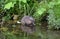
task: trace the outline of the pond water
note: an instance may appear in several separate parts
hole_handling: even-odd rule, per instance
[[[31,35],[24,32],[19,32],[20,30],[18,29],[20,25],[16,25],[17,26],[17,28],[16,27],[14,33],[19,33],[19,34],[16,34],[16,36],[15,35],[9,35],[9,36],[11,36],[13,39],[15,39],[15,37],[16,37],[16,39],[60,39],[60,31],[57,30],[47,30],[47,29],[43,29],[39,27],[36,28],[36,33],[33,34]],[[4,37],[3,39],[5,39],[4,35],[1,35],[1,33],[0,33],[0,39],[2,39],[1,37]],[[9,26],[9,25],[5,24],[6,25]],[[6,35],[8,32],[6,32]],[[4,28],[6,27],[4,26]],[[16,31],[17,29],[18,31]],[[7,39],[9,39],[6,37]],[[11,26],[11,25],[10,25]],[[12,30],[12,29],[11,29]],[[8,35],[7,35],[8,36]]]
[[[56,30],[50,30],[44,31],[43,29],[42,34],[43,32],[43,38],[42,39],[60,39],[60,31]],[[45,37],[46,38],[44,38],[44,37]]]
[[[47,33],[47,35],[48,39],[60,39],[60,31],[53,31],[47,30],[48,35]]]

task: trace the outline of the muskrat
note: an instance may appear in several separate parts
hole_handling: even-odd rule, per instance
[[[30,16],[24,16],[21,20],[21,29],[26,32],[29,33],[33,33],[35,29],[35,23],[34,25],[35,22],[34,18]]]
[[[33,17],[29,16],[24,16],[21,20],[21,24],[29,27],[33,27],[35,24],[34,23],[35,21]]]

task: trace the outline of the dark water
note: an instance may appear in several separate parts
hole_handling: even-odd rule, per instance
[[[60,39],[60,31],[58,30],[49,30],[41,29],[41,35],[42,33],[41,39]]]
[[[46,31],[42,31],[43,35],[42,39],[60,39],[60,31],[56,31],[48,30]]]
[[[47,30],[48,35],[47,33],[47,35],[48,39],[60,39],[60,31],[53,31]]]
[[[56,30],[50,30],[39,28],[39,25],[36,29],[36,32],[32,35],[28,34],[24,32],[19,32],[19,35],[16,36],[17,39],[60,39],[60,31]],[[7,39],[7,37],[0,33],[0,39],[5,39],[5,36]],[[11,35],[13,38],[14,39],[16,38],[14,36],[16,35]],[[7,31],[6,35],[7,33],[8,33]],[[6,25],[6,24],[5,23],[5,25]],[[20,25],[19,24],[19,26],[20,26]],[[16,30],[15,29],[15,31],[16,31]],[[19,29],[19,31],[20,31],[20,30]],[[8,36],[9,35],[7,35],[7,36]]]

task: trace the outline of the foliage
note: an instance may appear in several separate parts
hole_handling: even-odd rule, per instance
[[[48,20],[48,29],[59,29],[60,27],[60,0],[42,0],[41,2],[40,0],[36,1],[38,0],[2,0],[4,1],[0,0],[0,6],[1,4],[0,9],[0,15],[2,15],[0,19],[1,23],[0,21],[1,25],[0,23],[1,26],[0,31],[2,31],[2,32],[6,38],[7,39],[29,39],[27,38],[34,39],[38,39],[42,38],[45,39],[46,38],[46,34],[45,37],[42,32],[41,34],[40,26],[41,28],[40,24],[41,20],[46,13],[48,13],[49,14],[47,18]],[[36,30],[37,28],[36,32],[32,35],[26,34],[26,33],[21,31],[20,28],[21,25],[16,24],[16,22],[22,18],[22,17],[26,15],[31,16],[33,16],[35,18],[36,22]],[[38,1],[40,1],[39,3]],[[14,19],[15,18],[17,19]],[[1,20],[2,20],[2,21],[1,22]],[[11,21],[12,21],[12,22],[11,23]],[[39,27],[39,28],[38,29],[38,27]]]
[[[48,24],[49,24],[48,28],[51,29],[51,28],[54,29],[59,29],[60,27],[60,0],[54,0],[54,5],[53,3],[54,6],[47,12],[49,13],[48,20],[49,21]]]
[[[10,9],[10,7],[13,7],[15,3],[9,2],[11,3],[7,3],[4,8],[5,9]]]
[[[47,6],[45,2],[43,1],[38,5],[40,6],[36,9],[36,13],[34,13],[34,17],[38,18],[37,19],[43,14],[44,14],[47,9]]]
[[[25,32],[23,32],[20,30],[20,25],[19,26],[16,24],[16,21],[20,20],[22,18],[22,16],[24,16],[24,15],[30,15],[30,16],[33,16],[34,13],[35,13],[36,7],[39,6],[37,5],[38,3],[37,1],[34,1],[34,0],[19,0],[17,1],[17,0],[6,0],[4,1],[4,6],[1,8],[2,9],[0,14],[2,15],[3,12],[4,12],[4,15],[1,18],[2,19],[2,22],[1,22],[2,24],[1,25],[2,27],[0,29],[5,37],[5,39],[27,39],[30,38],[30,39],[37,39],[41,37],[37,37],[41,35],[33,36],[33,35],[28,35],[28,34],[26,34]],[[18,20],[17,19],[13,19],[15,15],[19,15],[19,17]],[[12,19],[12,22],[11,22]],[[2,8],[3,8],[3,9]],[[13,18],[12,17],[13,17]],[[5,27],[6,27],[6,28]]]

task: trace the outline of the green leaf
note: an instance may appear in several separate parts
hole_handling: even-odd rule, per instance
[[[10,9],[10,8],[15,6],[13,5],[17,2],[12,2],[14,3],[10,2],[6,4],[5,3],[4,9]]]
[[[23,1],[21,2],[27,3],[27,0],[20,0],[18,1]]]
[[[37,7],[36,12],[33,16],[36,18],[37,18],[41,17],[48,8],[49,7],[45,4],[47,3],[42,2],[41,4],[40,2],[38,9]]]

